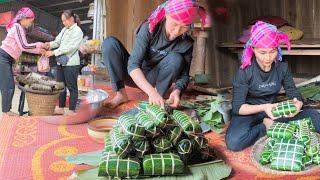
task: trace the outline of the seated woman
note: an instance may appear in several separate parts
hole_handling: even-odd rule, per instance
[[[266,135],[266,130],[275,122],[286,122],[301,119],[306,117],[310,117],[315,128],[318,133],[320,132],[320,115],[316,110],[308,109],[302,109],[303,105],[302,98],[295,85],[287,63],[282,61],[282,53],[279,44],[284,41],[290,50],[290,43],[286,34],[279,32],[275,26],[261,21],[259,21],[251,28],[251,36],[245,47],[242,57],[242,64],[234,79],[233,84],[232,119],[226,133],[226,142],[227,148],[233,151],[240,151],[252,145],[261,137]],[[283,86],[289,99],[293,99],[298,112],[289,117],[276,119],[272,115],[271,110],[278,105],[275,103],[276,97],[282,86]]]
[[[202,24],[205,24],[206,14],[203,8],[198,6],[193,0],[169,0],[158,7],[152,14],[147,21],[142,24],[137,32],[135,42],[130,56],[121,42],[114,37],[109,37],[104,41],[102,46],[104,62],[107,67],[111,80],[113,90],[117,95],[110,101],[105,102],[106,106],[113,108],[124,102],[129,101],[124,86],[125,84],[131,86],[137,86],[145,92],[149,97],[149,103],[164,106],[165,101],[163,97],[172,84],[175,83],[174,89],[171,93],[167,102],[175,107],[179,105],[181,93],[186,89],[189,79],[189,70],[192,57],[193,41],[188,33],[193,22],[199,13],[202,20]]]

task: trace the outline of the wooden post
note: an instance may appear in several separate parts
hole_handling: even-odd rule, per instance
[[[193,76],[196,74],[205,74],[205,68],[206,50],[206,42],[208,37],[208,33],[205,31],[199,30],[195,30],[193,33],[193,35],[196,39],[194,47],[192,64],[193,64],[192,68],[190,71],[190,75]]]

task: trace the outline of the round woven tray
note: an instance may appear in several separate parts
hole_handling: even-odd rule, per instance
[[[260,170],[265,173],[271,174],[282,175],[305,175],[308,173],[310,173],[316,170],[320,170],[320,166],[316,165],[310,165],[306,167],[303,171],[296,172],[288,171],[280,171],[271,169],[270,164],[265,165],[261,165],[259,162],[260,156],[263,151],[265,145],[268,141],[269,138],[266,136],[261,138],[253,145],[253,147],[251,153],[251,159],[254,165]],[[317,134],[319,138],[320,135],[318,134]]]

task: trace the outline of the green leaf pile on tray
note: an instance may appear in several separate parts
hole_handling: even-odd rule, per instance
[[[226,100],[221,96],[204,96],[206,97],[199,96],[196,101],[190,102],[191,101],[186,101],[182,102],[182,105],[189,108],[195,109],[195,110],[201,121],[209,126],[211,130],[217,133],[223,132],[222,131],[225,126],[225,125],[222,113],[219,111],[219,107],[222,105],[220,104]]]
[[[303,86],[297,89],[300,91],[300,92],[304,100],[307,100],[318,101],[319,103],[320,99],[320,90],[319,83],[311,83],[311,84],[304,86]]]
[[[284,123],[276,122],[268,129],[267,134],[269,138],[260,156],[259,164],[264,165],[270,165],[270,169],[285,171],[295,171],[295,172],[304,170],[307,167],[311,165],[319,165],[320,149],[319,137],[315,131],[310,118],[304,118],[304,119],[288,122],[290,123]]]
[[[99,168],[99,175],[103,176],[123,178],[133,178],[149,176],[170,175],[180,175],[185,173],[186,165],[190,164],[193,157],[197,157],[197,161],[204,162],[214,159],[214,151],[208,145],[208,141],[204,138],[198,121],[192,118],[184,112],[176,110],[169,112],[157,106],[142,102],[139,106],[139,112],[135,115],[129,115],[125,114],[120,116],[117,125],[113,127],[110,136],[105,137],[105,147],[102,159]]]

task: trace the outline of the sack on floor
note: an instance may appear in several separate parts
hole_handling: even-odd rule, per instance
[[[143,160],[143,165],[144,175],[175,175],[184,174],[185,172],[185,168],[184,163],[183,163],[178,155],[171,153],[164,154],[160,153],[161,154],[154,154],[146,155],[144,159]]]
[[[100,162],[98,176],[106,176],[122,178],[137,178],[140,172],[140,164],[139,160],[132,158],[127,158],[123,159],[111,152],[103,152],[102,159],[101,164]]]

